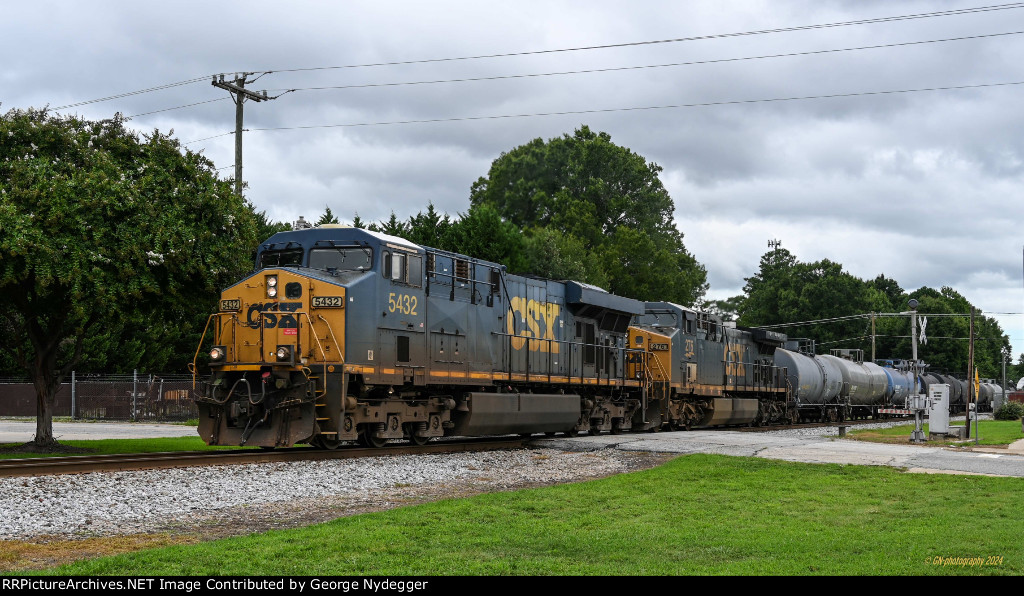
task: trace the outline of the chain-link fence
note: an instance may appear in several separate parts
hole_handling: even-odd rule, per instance
[[[159,375],[137,373],[129,375],[86,375],[72,374],[57,392],[54,416],[66,416],[78,419],[147,421],[184,421],[198,417],[192,375]],[[36,416],[36,390],[30,382],[13,379],[0,379],[0,416]]]

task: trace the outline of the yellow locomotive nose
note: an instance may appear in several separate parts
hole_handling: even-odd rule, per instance
[[[211,316],[206,333],[212,331],[214,345],[207,351],[213,375],[204,385],[204,398],[198,401],[201,409],[200,434],[211,444],[243,444],[269,446],[290,445],[332,432],[327,426],[341,424],[317,413],[329,386],[336,383],[335,391],[340,393],[344,364],[345,288],[297,271],[274,268],[263,270],[223,291],[219,312]]]

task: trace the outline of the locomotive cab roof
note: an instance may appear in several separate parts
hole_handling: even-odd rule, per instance
[[[264,251],[277,250],[294,247],[302,247],[308,249],[318,245],[329,246],[334,243],[366,244],[364,245],[391,244],[404,249],[414,251],[422,251],[423,248],[403,238],[365,229],[342,226],[330,226],[278,232],[261,244],[258,250],[257,257]]]
[[[376,251],[380,249],[395,249],[412,253],[422,253],[425,249],[403,238],[363,229],[343,226],[331,226],[295,230],[276,233],[260,245],[255,256],[255,270],[271,267],[289,267],[306,268],[327,271],[333,274],[341,272],[363,272],[373,269],[376,261]]]

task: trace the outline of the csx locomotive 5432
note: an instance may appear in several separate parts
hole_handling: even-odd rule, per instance
[[[395,438],[419,444],[444,435],[473,436],[503,434],[611,432],[786,421],[794,419],[785,369],[775,365],[774,353],[787,339],[780,333],[724,327],[715,317],[666,302],[642,303],[575,281],[556,281],[509,274],[503,265],[417,245],[403,239],[356,228],[327,226],[277,233],[258,248],[254,272],[226,290],[203,335],[214,338],[208,362],[213,372],[201,382],[199,434],[210,444],[275,447],[306,443],[330,449],[350,440],[377,447]]]

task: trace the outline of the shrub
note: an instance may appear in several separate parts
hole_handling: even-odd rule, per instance
[[[997,420],[1014,420],[1022,418],[1024,415],[1024,403],[1009,401],[1000,406],[995,412],[993,417]]]

